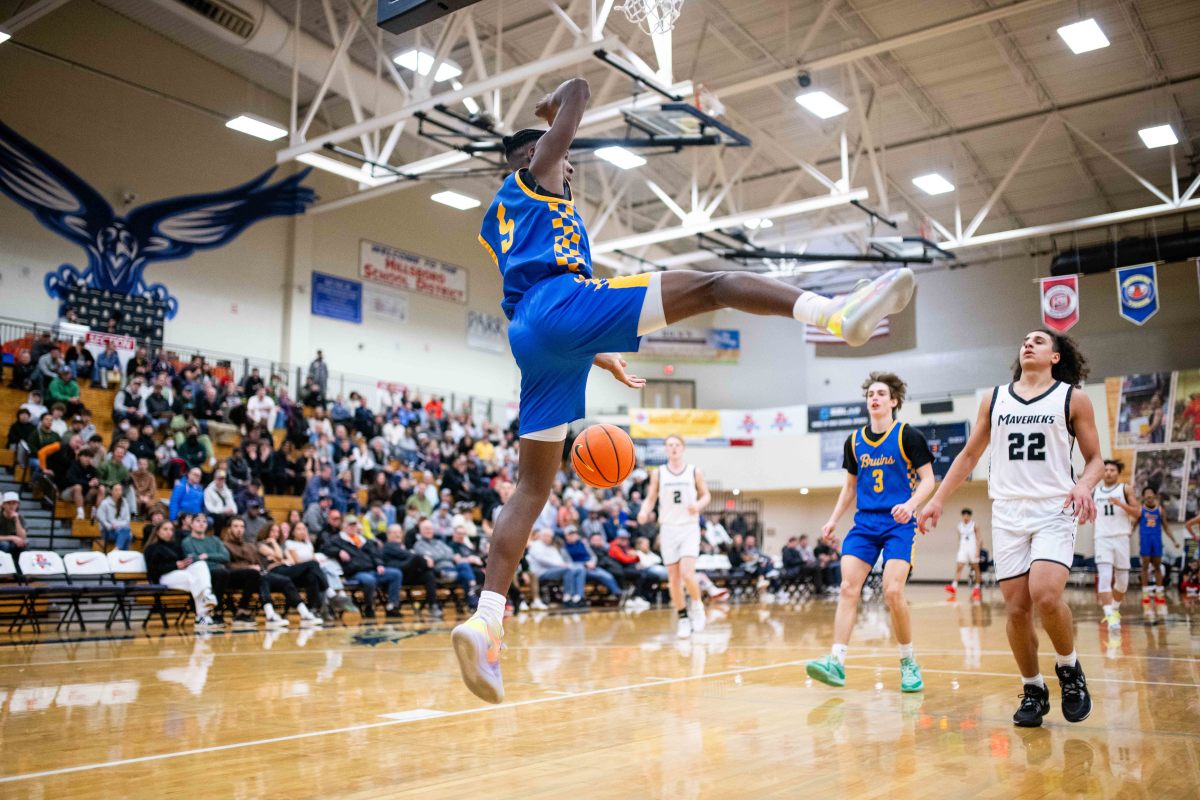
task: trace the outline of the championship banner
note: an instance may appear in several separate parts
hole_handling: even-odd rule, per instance
[[[386,245],[364,240],[360,240],[360,274],[363,279],[406,291],[463,304],[467,303],[467,272],[465,268],[415,254]]]
[[[647,439],[664,438],[671,435],[677,435],[687,439],[722,439],[721,414],[718,410],[676,409],[632,409],[630,413],[630,436],[635,439]]]
[[[1137,325],[1142,325],[1159,311],[1156,264],[1150,263],[1120,268],[1115,270],[1120,316]]]
[[[1080,318],[1078,274],[1067,276],[1043,278],[1039,280],[1043,324],[1053,330],[1064,333],[1074,326]]]

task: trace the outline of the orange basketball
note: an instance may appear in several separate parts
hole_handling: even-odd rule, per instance
[[[598,488],[611,488],[620,484],[628,477],[635,464],[635,454],[633,442],[627,433],[618,427],[608,424],[597,424],[588,427],[577,436],[572,446],[571,455],[573,467],[581,479],[589,485]]]

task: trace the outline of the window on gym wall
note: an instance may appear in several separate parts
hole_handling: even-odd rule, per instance
[[[642,407],[656,409],[682,409],[695,407],[695,382],[688,380],[647,380],[646,384],[642,391]]]

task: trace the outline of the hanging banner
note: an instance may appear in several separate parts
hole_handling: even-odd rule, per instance
[[[777,435],[796,435],[804,432],[805,406],[796,406],[754,409],[721,410],[722,429],[726,437],[755,438]]]
[[[630,414],[630,436],[636,439],[664,438],[673,434],[689,439],[711,439],[722,438],[721,412],[714,410],[678,409],[631,409]]]
[[[123,375],[128,361],[135,355],[137,343],[135,339],[131,337],[110,334],[99,332],[87,332],[84,342],[84,346],[96,359],[105,349],[106,345],[111,344],[118,356]]]
[[[344,321],[361,324],[362,320],[362,300],[363,286],[361,282],[314,271],[312,275],[311,310],[312,315],[324,316]]]
[[[1062,334],[1071,329],[1080,319],[1078,275],[1043,278],[1039,279],[1043,325]]]
[[[367,240],[360,240],[360,274],[363,279],[406,291],[463,304],[467,303],[467,272],[464,268]]]
[[[866,402],[856,402],[828,405],[820,405],[808,406],[807,410],[808,422],[808,432],[815,433],[836,430],[852,430],[868,423],[869,415]]]
[[[643,336],[639,351],[632,357],[644,361],[669,361],[704,363],[737,363],[740,355],[740,332],[734,329],[708,329],[668,328]]]
[[[1137,325],[1142,325],[1159,311],[1156,264],[1149,263],[1120,268],[1115,270],[1120,316]]]

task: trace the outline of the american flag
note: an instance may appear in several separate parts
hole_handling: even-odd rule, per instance
[[[810,344],[844,344],[843,340],[826,330],[812,325],[805,325],[805,343]],[[878,325],[870,338],[875,339],[889,335],[890,331],[889,319],[885,317]]]

